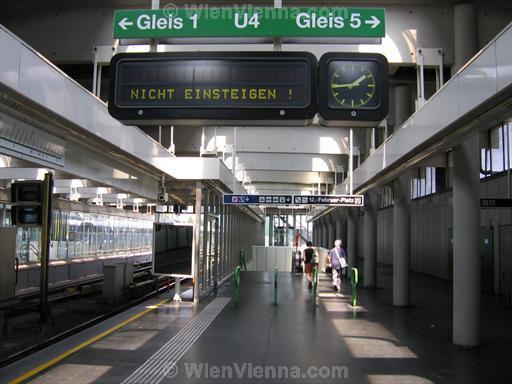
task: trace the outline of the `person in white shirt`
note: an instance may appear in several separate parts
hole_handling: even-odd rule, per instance
[[[328,257],[328,261],[332,269],[332,286],[335,291],[339,291],[341,288],[341,279],[343,268],[346,268],[347,264],[346,259],[346,253],[342,246],[342,241],[338,239],[334,242],[335,247],[330,250]]]

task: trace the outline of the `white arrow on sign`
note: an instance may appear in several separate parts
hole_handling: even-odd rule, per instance
[[[125,17],[120,21],[118,25],[124,30],[128,29],[127,28],[127,26],[132,26],[133,24],[133,22],[127,20],[129,19]]]
[[[366,20],[365,23],[366,24],[371,24],[371,28],[373,29],[377,27],[381,22],[377,17],[372,15],[370,20]]]

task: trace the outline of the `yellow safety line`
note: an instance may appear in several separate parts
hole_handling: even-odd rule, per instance
[[[165,299],[155,305],[150,307],[128,319],[103,332],[76,346],[70,349],[58,356],[35,368],[13,380],[8,383],[10,384],[18,384],[43,371],[78,351],[91,344],[119,329],[133,321],[141,317],[160,306],[169,301],[169,299]]]

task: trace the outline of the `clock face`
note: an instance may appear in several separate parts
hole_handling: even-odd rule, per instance
[[[328,91],[327,100],[329,108],[338,109],[347,109],[354,110],[375,109],[380,106],[379,97],[380,92],[378,75],[379,73],[379,63],[369,60],[331,60],[328,65],[327,82],[328,80]]]

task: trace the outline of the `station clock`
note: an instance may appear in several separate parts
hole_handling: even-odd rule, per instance
[[[373,126],[387,116],[388,110],[388,63],[384,56],[377,54],[347,53],[327,53],[320,58],[319,71],[319,106],[320,120],[323,125],[332,126]]]

